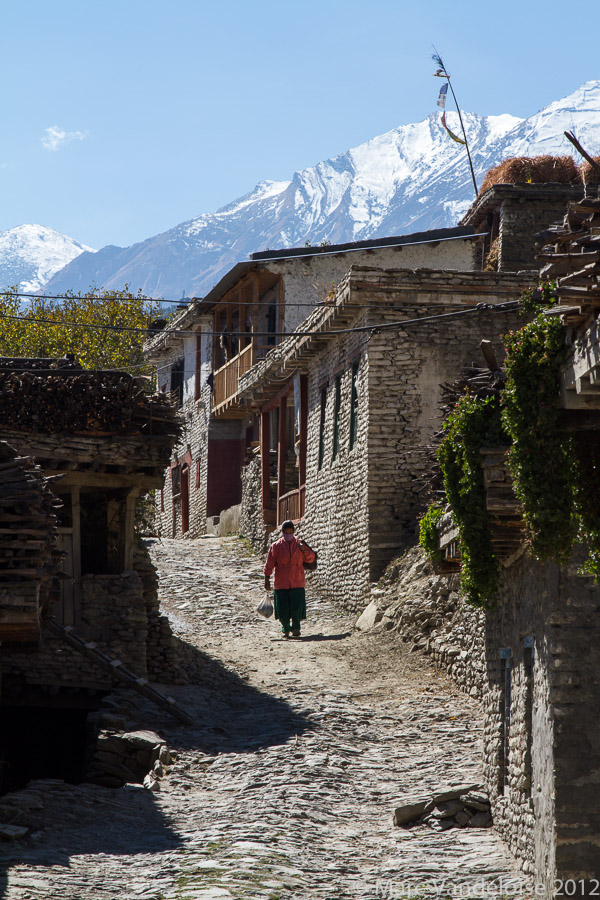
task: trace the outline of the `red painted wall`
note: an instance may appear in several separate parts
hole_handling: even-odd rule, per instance
[[[216,516],[226,509],[241,502],[242,489],[241,482],[241,468],[243,463],[245,446],[245,435],[244,438],[232,439],[223,439],[209,438],[208,444],[207,467],[207,516]]]

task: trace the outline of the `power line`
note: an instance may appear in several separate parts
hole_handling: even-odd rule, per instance
[[[74,300],[93,300],[97,302],[104,302],[113,298],[81,296],[83,297],[67,295],[40,295],[31,293],[11,292],[4,292],[3,296],[10,293],[14,296],[32,300],[42,299],[49,300],[69,299]],[[244,309],[253,308],[254,300],[224,300],[217,303],[204,313],[208,314],[216,309],[229,306]],[[293,309],[301,308],[316,309],[335,308],[331,301],[324,299],[310,303],[296,302],[289,302],[286,308]],[[382,309],[382,303],[358,303],[348,302],[344,304],[344,309]],[[184,301],[166,301],[155,298],[141,297],[140,300],[144,302],[163,303],[171,305],[176,305]],[[385,311],[396,311],[401,312],[407,307],[390,305],[385,307]],[[202,298],[185,298],[188,303],[196,302],[199,310],[201,311]]]
[[[298,337],[346,334],[364,332],[376,333],[384,330],[412,325],[435,320],[458,317],[478,312],[506,311],[520,306],[520,299],[499,304],[493,304],[482,302],[473,307],[452,312],[401,320],[390,323],[386,322],[348,328],[323,330],[297,329],[292,332],[207,331],[145,328],[115,325],[108,325],[59,321],[0,313],[0,319],[24,322],[28,324],[59,327],[80,328],[86,330],[94,330],[144,334],[149,337],[159,335],[172,336],[240,337],[249,339],[258,337],[273,338],[288,338],[294,335]]]
[[[0,292],[0,296],[10,296],[18,298],[23,298],[27,300],[91,300],[99,302],[104,302],[112,300],[122,300],[126,299],[137,300],[144,302],[163,303],[170,305],[174,305],[184,301],[190,302],[198,298],[183,298],[178,301],[166,301],[160,298],[153,298],[131,294],[128,298],[124,298],[116,296],[112,297],[109,292],[109,296],[94,296],[93,294],[83,295],[66,294],[60,295],[55,295],[39,294],[32,292],[25,292],[6,290]]]

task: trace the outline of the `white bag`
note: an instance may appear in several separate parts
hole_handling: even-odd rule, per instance
[[[272,602],[269,593],[265,592],[265,596],[260,602],[257,607],[257,611],[262,617],[268,618],[272,615],[274,610]]]

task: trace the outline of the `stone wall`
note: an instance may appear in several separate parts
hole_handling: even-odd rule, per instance
[[[543,565],[523,556],[504,571],[497,606],[490,612],[475,610],[458,597],[458,576],[438,576],[420,548],[414,548],[388,567],[380,585],[372,591],[372,602],[356,624],[361,629],[394,631],[415,650],[427,654],[464,689],[482,702],[484,719],[484,765],[495,825],[524,869],[543,889],[545,898],[553,896],[556,880],[572,880],[576,895],[580,896],[582,879],[591,897],[597,872],[600,795],[600,692],[598,688],[600,665],[600,588],[572,568]]]
[[[156,573],[144,546],[136,550],[135,564],[138,571],[130,571],[117,575],[86,575],[81,578],[81,610],[76,632],[79,637],[96,644],[97,648],[112,658],[120,659],[126,667],[138,675],[165,683],[180,683],[186,680],[182,674],[176,644],[167,617],[160,615]],[[43,687],[54,691],[63,688],[80,690],[88,687],[100,690],[110,689],[115,683],[106,673],[55,635],[43,631],[39,649],[20,649],[7,646],[3,648],[2,670],[5,689],[12,694],[28,686]]]
[[[147,674],[148,680],[169,684],[179,684],[188,681],[183,672],[177,641],[171,629],[168,617],[160,613],[158,590],[159,585],[157,572],[151,560],[146,543],[141,543],[135,550],[134,567],[141,580],[147,620],[146,656]]]
[[[546,887],[547,897],[552,895],[555,879],[576,881],[576,893],[580,896],[580,881],[586,882],[587,895],[593,896],[593,879],[598,878],[600,807],[600,679],[600,589],[591,579],[577,576],[577,567],[544,566],[524,557],[506,571],[497,611],[487,617],[488,691],[486,695],[486,762],[498,826],[514,852]],[[493,754],[502,717],[501,698],[503,687],[499,661],[500,650],[510,651],[511,691],[507,777],[502,791],[502,759]]]
[[[81,622],[77,626],[77,634],[85,640],[96,642],[98,648],[112,657],[120,658],[125,665],[141,676],[147,676],[146,655],[147,619],[142,582],[137,573],[132,571],[117,575],[86,575],[81,578]],[[111,687],[113,683],[109,676],[72,648],[53,635],[44,632],[38,651],[3,648],[3,668],[4,688],[12,690],[20,686],[35,685],[58,689],[65,687],[81,689],[88,686],[103,689]]]
[[[317,590],[325,592],[346,608],[358,609],[369,587],[369,524],[367,446],[370,410],[368,404],[369,357],[367,351],[367,331],[341,336],[330,342],[309,366],[309,381],[306,498],[305,520],[299,533],[319,553],[318,570],[310,577]],[[356,442],[350,447],[352,363],[357,363],[358,417]],[[339,379],[338,452],[334,458],[336,385]],[[325,391],[325,423],[322,446],[322,463],[319,467],[322,391]],[[353,325],[366,324],[369,314],[365,310],[354,319]]]
[[[269,271],[282,275],[284,280],[284,307],[283,331],[291,332],[297,328],[311,311],[306,305],[320,303],[332,289],[338,286],[352,265],[365,265],[396,269],[416,269],[423,266],[432,268],[462,271],[473,271],[481,267],[481,238],[461,237],[445,240],[428,240],[426,232],[420,242],[384,247],[364,248],[277,260],[268,263]]]
[[[181,501],[177,500],[173,505],[171,468],[166,470],[163,490],[156,490],[156,515],[155,522],[157,534],[164,537],[196,537],[205,533],[207,512],[208,427],[211,396],[210,387],[204,382],[199,402],[189,395],[181,407],[182,429],[181,439],[173,450],[173,459],[187,461],[189,468],[189,529],[185,536],[182,532],[181,523]]]
[[[573,193],[582,195],[584,190],[558,185],[557,196],[550,194],[540,196],[507,198],[502,204],[500,216],[500,226],[498,246],[498,271],[518,271],[524,269],[533,269],[537,267],[535,256],[537,251],[535,245],[535,234],[553,224],[562,222],[569,200],[573,199]]]
[[[265,526],[263,522],[262,503],[261,462],[261,455],[253,455],[252,459],[245,465],[242,471],[242,507],[240,521],[240,531],[250,542],[254,550],[261,555],[266,549],[266,539],[267,535]]]

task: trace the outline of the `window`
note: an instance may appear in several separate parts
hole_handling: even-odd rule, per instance
[[[336,460],[339,454],[339,433],[340,419],[341,397],[341,374],[337,374],[335,380],[334,420],[333,423],[333,446],[332,459]]]
[[[172,484],[172,499],[175,501],[179,500],[181,495],[181,466],[177,464],[173,466],[171,470]]]
[[[321,388],[320,395],[320,416],[319,439],[319,446],[318,467],[319,471],[322,467],[324,459],[325,445],[325,423],[326,413],[327,391],[327,384]]]
[[[183,401],[184,375],[184,359],[182,358],[173,363],[171,368],[170,391],[175,394],[176,400],[179,405],[182,405]]]
[[[358,432],[358,379],[359,361],[356,361],[351,368],[351,399],[350,422],[350,428],[349,449],[351,450],[356,444]]]
[[[195,338],[195,370],[194,393],[194,399],[199,400],[201,396],[201,335],[199,330]]]

